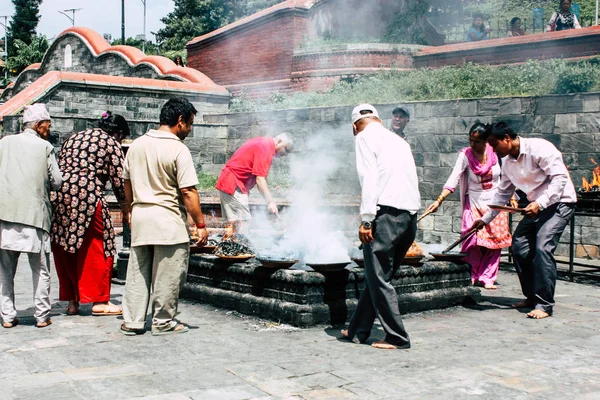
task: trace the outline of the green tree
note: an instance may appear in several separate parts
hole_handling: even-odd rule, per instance
[[[44,55],[48,49],[49,45],[48,41],[45,36],[39,35],[30,39],[30,43],[28,44],[19,39],[14,40],[15,51],[13,56],[9,57],[7,66],[12,73],[19,74],[24,69],[30,65],[42,61]]]
[[[8,49],[9,55],[15,53],[16,49],[16,41],[18,40],[27,45],[31,44],[33,38],[36,34],[36,29],[40,19],[39,8],[43,0],[11,0],[15,8],[15,12],[9,25],[7,34],[8,38]]]
[[[174,0],[175,5],[174,10],[161,20],[166,27],[158,31],[157,38],[161,47],[161,51],[180,51],[184,49],[187,42],[197,36],[205,34],[237,20],[278,3],[281,0]]]

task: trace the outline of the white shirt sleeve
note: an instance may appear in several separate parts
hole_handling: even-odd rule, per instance
[[[550,183],[546,189],[535,201],[544,209],[560,201],[562,195],[565,187],[569,179],[569,175],[564,163],[560,152],[551,145],[543,146],[543,148],[537,149],[535,157],[539,166],[550,179]]]
[[[458,156],[456,163],[450,176],[444,185],[444,188],[450,190],[454,192],[460,181],[461,177],[468,166],[468,161],[465,154],[462,150]]]
[[[497,191],[491,204],[498,205],[503,205],[507,204],[515,191],[516,187],[506,175],[507,174],[503,173]],[[482,218],[483,222],[489,224],[499,213],[499,211],[490,209]]]
[[[574,28],[577,29],[581,29],[581,26],[576,15],[572,16],[574,17]]]
[[[360,213],[362,221],[371,221],[375,219],[377,211],[378,176],[377,163],[375,152],[370,148],[365,138],[365,134],[363,133],[356,136],[356,157],[357,171],[361,188],[361,200]]]
[[[556,12],[554,12],[551,17],[547,25],[546,24],[545,32],[551,32],[552,30],[551,25],[552,27],[552,24],[556,23],[556,21],[558,17],[558,13]]]

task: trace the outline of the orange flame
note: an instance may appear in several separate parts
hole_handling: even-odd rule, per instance
[[[592,171],[592,179],[593,180],[589,181],[584,177],[585,178],[582,178],[582,191],[586,192],[590,192],[594,188],[596,188],[596,190],[600,190],[600,166],[593,158],[589,159],[595,164],[598,166]]]

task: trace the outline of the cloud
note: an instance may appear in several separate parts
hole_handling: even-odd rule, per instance
[[[112,35],[113,40],[121,37],[121,0],[44,0],[41,5],[40,10],[41,17],[37,32],[51,39],[72,25],[67,17],[58,13],[59,10],[78,8],[83,9],[75,13],[75,25],[92,29],[101,34],[108,33]],[[155,32],[165,25],[159,20],[174,9],[174,4],[172,0],[146,0],[147,5],[146,28],[147,39],[154,41],[154,37],[150,34],[151,30]],[[125,31],[126,37],[133,37],[143,33],[143,4],[141,0],[126,0],[125,5]],[[14,15],[14,6],[10,0],[0,0],[0,15]],[[4,35],[3,31],[0,35]]]

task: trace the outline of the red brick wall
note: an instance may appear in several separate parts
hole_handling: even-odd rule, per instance
[[[293,52],[306,32],[308,21],[304,16],[288,15],[279,16],[264,23],[255,25],[243,31],[225,33],[225,37],[221,36],[188,46],[188,66],[203,72],[218,84],[225,85],[242,83],[289,79],[292,71],[292,64]]]
[[[293,71],[296,72],[317,70],[330,69],[378,68],[388,68],[392,67],[399,68],[410,68],[412,65],[412,57],[410,53],[399,53],[392,50],[386,51],[377,51],[363,50],[361,51],[350,50],[343,51],[316,53],[295,55],[293,62]]]
[[[464,43],[426,48],[414,57],[414,66],[418,68],[425,67],[439,67],[469,62],[491,64],[508,64],[524,62],[531,59],[574,58],[592,56],[600,54],[600,25],[581,29],[547,33],[540,33],[519,37],[496,39],[478,42]]]

